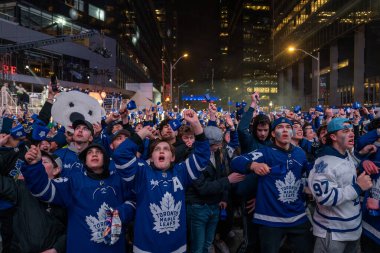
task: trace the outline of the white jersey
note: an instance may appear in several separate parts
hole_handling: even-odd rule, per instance
[[[326,238],[327,231],[332,233],[332,240],[341,241],[353,241],[359,239],[362,231],[361,222],[362,221],[359,197],[361,190],[356,181],[357,176],[356,169],[358,164],[356,159],[352,155],[348,153],[346,157],[342,156],[333,148],[327,146],[325,154],[316,160],[313,168],[310,173],[308,180],[310,189],[317,202],[317,206],[313,218],[313,235],[323,238]]]

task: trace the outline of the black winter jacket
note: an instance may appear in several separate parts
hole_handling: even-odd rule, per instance
[[[215,159],[216,165],[215,167],[210,160],[207,166],[198,179],[194,181],[192,186],[188,188],[186,195],[186,202],[189,204],[219,204],[221,201],[228,202],[228,193],[230,186],[230,184],[226,174],[226,170],[222,164],[220,156],[220,151],[215,153]]]
[[[41,252],[54,247],[59,253],[66,251],[66,213],[65,209],[42,202],[33,196],[27,188],[23,180],[18,180],[14,181],[11,177],[0,176],[0,198],[10,200],[16,204],[16,210],[13,217],[13,231],[14,233],[12,247],[12,252],[19,253],[24,253]]]

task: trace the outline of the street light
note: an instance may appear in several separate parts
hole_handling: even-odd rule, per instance
[[[186,81],[179,85],[178,85],[177,89],[177,93],[178,107],[180,108],[179,92],[179,89],[184,86],[189,82],[193,83],[194,81],[194,79],[190,79]]]
[[[319,104],[319,100],[320,84],[320,53],[318,50],[317,55],[318,56],[315,56],[308,52],[302,49],[296,48],[292,46],[290,46],[289,48],[288,46],[288,51],[291,53],[295,51],[300,51],[311,57],[317,61],[317,104]],[[314,72],[313,75],[314,77]]]
[[[174,64],[170,63],[170,101],[171,101],[170,105],[170,109],[174,108],[173,107],[173,95],[172,97],[173,89],[173,70],[178,62],[183,58],[187,58],[188,56],[188,54],[186,53],[184,54],[179,58],[177,60]]]

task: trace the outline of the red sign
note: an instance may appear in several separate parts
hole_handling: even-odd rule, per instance
[[[13,75],[16,74],[17,70],[16,66],[13,66],[5,65],[3,63],[1,72],[4,74],[9,74]]]

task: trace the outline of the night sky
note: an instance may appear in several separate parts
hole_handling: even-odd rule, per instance
[[[178,21],[178,52],[180,56],[184,52],[188,52],[190,57],[177,65],[177,81],[180,83],[192,78],[198,81],[208,79],[207,74],[210,76],[211,71],[209,58],[215,59],[218,53],[219,44],[218,40],[219,32],[219,11],[218,0],[195,0],[189,1],[185,0],[177,1]]]

